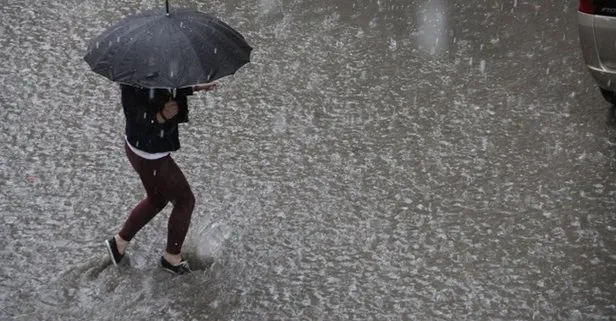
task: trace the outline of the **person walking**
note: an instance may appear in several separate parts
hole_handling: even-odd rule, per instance
[[[118,233],[104,242],[113,264],[117,266],[124,256],[127,246],[137,233],[170,202],[173,206],[168,223],[166,247],[160,259],[161,268],[175,274],[183,274],[191,272],[189,264],[182,258],[181,251],[190,223],[195,201],[194,195],[182,171],[171,157],[171,153],[180,149],[178,124],[188,122],[188,97],[197,91],[212,91],[218,86],[214,82],[186,88],[171,90],[142,88],[121,84],[121,101],[126,121],[125,132],[125,152],[130,163],[139,176],[147,195],[129,214],[123,226]]]

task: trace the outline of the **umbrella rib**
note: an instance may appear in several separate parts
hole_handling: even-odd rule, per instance
[[[101,42],[104,40],[108,40],[115,32],[123,26],[119,25],[116,25],[114,29],[106,33],[104,33],[94,41]],[[91,63],[93,67],[98,65],[100,61],[101,60],[107,56],[109,52],[113,47],[112,46],[108,46],[104,52],[104,53],[99,54],[95,62]],[[140,29],[142,27],[136,28],[138,29],[133,30],[133,32]],[[145,18],[149,18],[147,17],[139,17],[139,19]]]
[[[200,57],[197,50],[193,47],[192,43],[188,37],[184,32],[185,31],[181,31],[182,35],[186,37],[189,41],[190,46],[193,51],[198,56],[196,57]],[[202,39],[208,39],[203,36],[202,36],[200,32],[196,31],[193,33],[198,37]],[[200,26],[204,26],[215,31],[217,30],[211,27],[212,26],[200,24]],[[205,66],[201,63],[201,59],[199,59],[199,61],[201,64],[202,70],[206,69],[204,68]],[[213,40],[214,40],[218,43],[220,42],[214,38]]]
[[[199,55],[197,51],[193,46],[192,43],[187,35],[183,32],[181,27],[178,25],[177,21],[173,20],[174,25],[177,27],[180,32],[179,33],[187,40],[188,46],[192,51],[200,64],[201,70],[204,70],[204,67]]]
[[[220,44],[220,47],[224,47],[224,45],[228,45],[231,46],[236,53],[242,53],[245,51],[244,50],[228,37],[221,32],[207,25],[201,24],[199,25],[204,26],[205,26],[213,30],[216,34],[221,35],[220,40],[214,39],[216,43]],[[224,60],[229,60],[229,57],[225,57]],[[198,32],[196,33],[200,36],[198,37],[204,37],[202,36]],[[233,55],[234,58],[237,55]]]
[[[136,36],[135,36],[132,41],[128,45],[124,46],[124,49],[120,52],[118,53],[117,57],[118,57],[122,59],[114,59],[117,61],[123,61],[125,57],[131,50],[133,46],[140,38]],[[134,33],[138,31],[140,31],[145,28],[147,29],[159,19],[152,19],[152,20],[137,28],[133,31]]]
[[[216,33],[220,35],[222,39],[227,40],[223,43],[227,43],[232,45],[237,52],[243,52],[244,50],[233,41],[232,40],[234,39],[231,39],[217,29],[212,27],[212,26],[205,24],[204,24],[197,20],[193,20],[194,23],[212,30]],[[221,43],[221,40],[216,42]],[[243,40],[245,39],[241,38],[239,39]]]
[[[199,26],[208,28],[208,29],[212,30],[217,34],[222,36],[218,38],[214,37],[215,42],[222,47],[226,44],[230,44],[234,51],[241,54],[245,53],[244,49],[235,43],[231,37],[228,37],[223,33],[210,25],[193,20],[193,22]],[[231,63],[244,62],[242,65],[248,62],[250,58],[246,59],[239,59],[235,58],[240,55],[232,55],[233,59],[231,59],[229,55],[225,55],[221,61],[231,61]],[[195,32],[197,36],[203,39],[205,37],[201,33]],[[218,78],[234,73],[226,73],[220,74]],[[240,36],[237,40],[241,40],[245,42],[244,38]],[[236,36],[237,31],[232,33]]]

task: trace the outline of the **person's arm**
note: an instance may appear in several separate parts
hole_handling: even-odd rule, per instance
[[[194,87],[188,87],[177,89],[176,93],[176,97],[183,96],[188,96],[193,95],[194,91],[195,92]]]
[[[197,85],[191,87],[181,88],[176,91],[176,96],[174,100],[177,102],[178,108],[178,113],[176,119],[177,123],[186,123],[189,121],[188,118],[189,111],[188,106],[188,101],[187,96],[193,95],[196,91],[210,91],[216,88],[218,84],[212,83],[207,84],[203,84]]]
[[[181,88],[177,89],[176,93],[176,97],[183,96],[188,96],[192,95],[196,92],[201,91],[211,91],[215,89],[216,89],[217,85],[216,83],[207,83],[205,84],[200,84],[189,87]]]
[[[188,107],[188,100],[186,95],[177,95],[176,100],[175,100],[178,106],[178,113],[176,117],[177,124],[178,123],[187,123],[188,121],[188,116],[189,112]]]
[[[175,97],[171,98],[173,100],[177,103],[177,111],[170,119],[169,117],[165,118],[165,114],[161,113],[157,114],[156,117],[158,123],[163,123],[167,121],[172,118],[178,123],[184,123],[188,122],[188,116],[189,112],[188,107],[188,101],[187,96],[193,95],[197,91],[209,91],[213,90],[217,87],[217,83],[210,83],[206,84],[201,84],[190,87],[181,88],[177,89],[175,93]],[[172,115],[169,112],[168,115]]]
[[[207,84],[202,84],[196,85],[192,87],[193,92],[202,91],[211,91],[217,88],[218,85],[215,83],[205,83]]]
[[[162,108],[160,111],[152,107],[148,99],[148,95],[144,94],[144,90],[134,87],[126,85],[121,85],[121,100],[125,115],[129,121],[135,121],[138,123],[150,125],[159,125],[165,123],[169,118],[163,113]]]

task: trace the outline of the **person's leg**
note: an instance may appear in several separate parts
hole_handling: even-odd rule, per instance
[[[188,231],[195,203],[195,199],[192,191],[182,171],[171,157],[166,157],[165,161],[160,167],[160,178],[164,180],[165,184],[161,188],[160,192],[164,197],[164,199],[170,200],[173,204],[173,209],[169,218],[168,225],[168,231],[166,251],[163,256],[169,263],[176,265],[180,263],[181,259],[181,249]]]
[[[133,153],[128,146],[125,146],[128,159],[135,170],[138,174],[147,193],[147,197],[140,202],[131,212],[121,230],[115,237],[118,250],[122,255],[126,247],[136,234],[140,230],[165,207],[168,202],[160,192],[160,183],[161,179],[157,177],[159,169],[166,159],[152,160],[146,160]]]

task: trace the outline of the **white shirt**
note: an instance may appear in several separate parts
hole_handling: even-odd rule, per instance
[[[139,156],[145,159],[152,160],[154,160],[162,158],[170,154],[170,152],[152,153],[145,152],[138,149],[131,145],[126,135],[125,134],[125,139],[127,144],[132,151]]]

